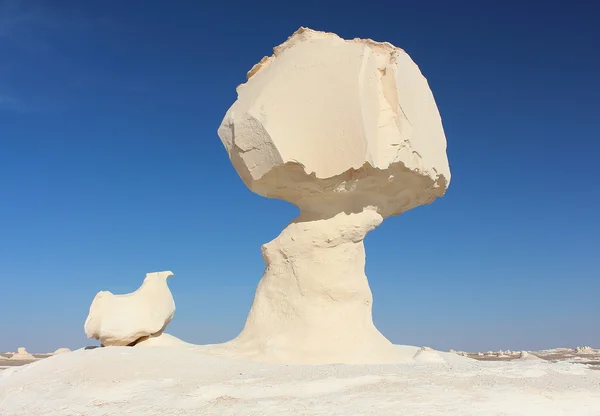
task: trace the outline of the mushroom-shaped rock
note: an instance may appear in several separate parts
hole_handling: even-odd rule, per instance
[[[171,293],[168,287],[166,279],[174,274],[169,271],[148,273],[139,289],[132,293],[121,295],[115,295],[107,291],[101,291],[95,297],[91,305],[84,327],[87,337],[98,339],[105,346],[122,346],[131,345],[141,338],[161,332],[173,318],[175,311],[175,304]]]
[[[36,359],[35,357],[28,352],[27,352],[25,347],[18,347],[17,352],[10,357],[11,360],[32,360]]]
[[[440,116],[428,83],[407,53],[391,44],[361,39],[345,40],[334,34],[301,28],[275,50],[273,56],[266,57],[249,72],[247,82],[237,88],[238,99],[227,111],[218,132],[236,170],[250,190],[265,197],[282,199],[299,207],[300,215],[273,240],[261,248],[266,270],[259,284],[244,329],[228,346],[257,361],[289,363],[371,363],[394,362],[404,359],[398,351],[375,327],[372,320],[372,296],[365,273],[365,252],[363,238],[387,217],[400,214],[444,195],[450,181],[450,173],[446,152],[446,140]]]
[[[429,347],[421,347],[415,354],[413,358],[415,361],[423,363],[446,363],[443,357],[435,350]]]
[[[55,351],[54,351],[53,355],[68,353],[72,351],[68,348],[60,348]]]

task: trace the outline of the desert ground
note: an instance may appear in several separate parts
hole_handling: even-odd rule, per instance
[[[0,361],[0,412],[4,416],[96,416],[114,414],[147,415],[277,415],[286,414],[309,415],[472,415],[535,416],[565,415],[600,416],[600,371],[592,371],[600,368],[600,350],[555,349],[529,352],[524,359],[520,353],[462,353],[429,351],[421,358],[394,365],[273,365],[216,357],[195,349],[109,347],[79,350],[54,356],[40,355],[34,362]],[[421,350],[416,347],[396,346],[410,355]]]
[[[587,352],[578,352],[576,348],[556,348],[552,349],[533,351],[527,351],[531,354],[544,360],[554,363],[572,363],[584,365],[593,370],[600,370],[600,349],[593,349]],[[486,352],[459,352],[458,354],[480,361],[508,362],[518,360],[520,351],[516,351],[509,355],[505,354],[501,354],[497,351],[490,351]],[[32,353],[36,360],[10,360],[11,353],[2,353],[0,356],[0,370],[10,367],[26,365],[44,358],[52,357],[53,353]],[[97,348],[96,346],[91,346],[87,349],[92,349]],[[503,358],[497,355],[505,355]]]

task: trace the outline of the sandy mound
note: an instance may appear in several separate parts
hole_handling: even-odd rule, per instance
[[[519,358],[519,360],[536,361],[542,361],[544,360],[539,357],[526,351],[521,351]]]
[[[192,348],[197,346],[181,340],[171,335],[166,333],[161,333],[163,334],[153,335],[149,337],[146,337],[136,343],[136,348],[139,347],[188,347]]]
[[[416,362],[423,363],[447,363],[444,359],[440,354],[440,353],[428,347],[423,347],[417,351],[413,358]]]

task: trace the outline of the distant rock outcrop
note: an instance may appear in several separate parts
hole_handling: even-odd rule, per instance
[[[71,352],[72,351],[68,348],[59,348],[52,354],[55,355],[62,354]]]
[[[32,360],[36,359],[34,356],[27,352],[25,347],[19,347],[16,353],[11,356],[10,359],[13,360]]]

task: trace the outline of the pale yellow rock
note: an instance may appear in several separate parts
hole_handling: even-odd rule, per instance
[[[248,81],[237,89],[238,99],[226,113],[218,132],[236,170],[249,188],[262,196],[287,200],[300,208],[300,216],[285,228],[277,238],[261,247],[266,269],[259,284],[244,328],[238,337],[224,346],[248,359],[267,362],[308,364],[397,362],[407,360],[375,327],[372,320],[372,296],[365,273],[365,253],[363,238],[387,217],[399,214],[443,196],[450,182],[450,173],[446,152],[446,141],[439,113],[427,81],[411,58],[402,50],[390,44],[361,39],[345,40],[334,34],[301,28],[248,73]]]
[[[17,352],[13,354],[10,358],[12,360],[32,360],[36,359],[34,356],[27,352],[25,347],[18,347]]]
[[[147,273],[140,288],[132,293],[121,295],[115,295],[110,292],[102,291],[97,294],[92,303],[84,327],[87,337],[98,339],[105,346],[124,346],[129,345],[144,337],[162,332],[175,315],[175,304],[171,293],[168,287],[166,279],[174,274],[170,271]]]
[[[72,351],[68,348],[59,348],[52,354],[55,355],[62,354],[71,352]]]

